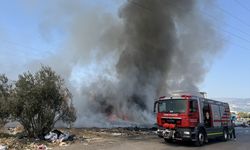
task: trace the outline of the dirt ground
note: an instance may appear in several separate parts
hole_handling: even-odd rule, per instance
[[[236,128],[237,137],[236,141],[232,140],[227,142],[213,140],[204,146],[200,147],[196,147],[190,143],[179,143],[181,142],[173,143],[165,143],[163,139],[158,138],[154,131],[149,129],[129,128],[116,128],[108,129],[90,128],[88,129],[60,129],[61,131],[76,135],[75,140],[71,142],[63,142],[63,144],[59,142],[52,143],[38,140],[34,139],[19,139],[15,136],[4,137],[0,137],[0,144],[6,140],[12,141],[12,145],[9,145],[9,149],[31,149],[37,149],[38,144],[43,144],[47,146],[48,149],[61,150],[116,150],[179,150],[191,150],[195,149],[200,150],[211,150],[209,149],[218,150],[249,150],[250,144],[249,140],[250,138],[250,128]]]
[[[212,150],[210,149],[217,150],[249,150],[250,144],[249,140],[250,138],[250,128],[237,128],[236,130],[237,138],[236,140],[232,140],[225,142],[223,142],[219,140],[210,140],[209,143],[201,147],[196,147],[191,143],[178,142],[174,143],[165,143],[163,139],[158,138],[152,131],[144,132],[140,132],[137,134],[124,135],[112,134],[115,136],[102,137],[101,135],[99,139],[92,140],[94,141],[87,143],[89,142],[78,143],[70,145],[67,147],[57,147],[54,149],[59,150],[67,149],[74,150],[82,150],[80,149],[89,150]]]
[[[147,129],[131,128],[113,128],[109,129],[93,128],[87,128],[75,129],[77,128],[69,129],[58,129],[64,133],[68,133],[71,135],[75,135],[75,137],[73,141],[68,141],[62,142],[60,141],[50,142],[37,139],[30,139],[23,137],[22,136],[22,129],[14,128],[6,128],[0,130],[0,145],[4,145],[8,147],[8,149],[23,150],[27,150],[36,149],[40,146],[42,145],[49,149],[81,149],[82,146],[87,148],[91,146],[88,145],[95,145],[93,149],[96,149],[95,146],[100,146],[100,149],[103,145],[107,145],[115,143],[119,143],[119,141],[123,141],[123,139],[125,139],[129,137],[138,137],[151,134],[154,134],[153,131]]]

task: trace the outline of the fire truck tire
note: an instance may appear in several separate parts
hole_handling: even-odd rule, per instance
[[[172,143],[174,141],[171,139],[164,138],[165,142],[168,143]]]
[[[223,135],[222,139],[223,141],[227,141],[229,138],[229,133],[227,129],[224,129],[223,131]]]
[[[195,144],[196,146],[200,146],[204,145],[205,141],[205,134],[203,130],[199,130],[199,131],[196,137],[196,140]]]

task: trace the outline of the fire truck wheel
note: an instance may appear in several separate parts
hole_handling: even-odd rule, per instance
[[[197,135],[195,144],[196,146],[200,146],[204,145],[205,141],[205,135],[203,131],[201,130],[200,130]]]
[[[223,131],[223,135],[222,139],[223,141],[227,141],[229,139],[229,135],[228,130],[224,129]]]
[[[165,142],[168,143],[172,143],[174,141],[171,139],[164,138]]]

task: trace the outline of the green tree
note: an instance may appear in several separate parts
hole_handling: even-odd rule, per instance
[[[8,104],[9,104],[10,97],[12,90],[12,86],[9,82],[8,78],[4,75],[2,75],[4,74],[0,75],[0,127],[4,125],[8,121],[10,116]]]
[[[50,67],[42,66],[42,68],[37,72],[34,75],[29,72],[20,75],[15,85],[14,96],[11,106],[12,116],[18,121],[22,124],[29,137],[36,137],[40,135],[43,135],[52,130],[55,124],[59,120],[67,124],[73,123],[76,119],[76,112],[73,106],[72,101],[72,96],[68,89],[65,86],[63,79],[53,71]]]
[[[249,117],[248,113],[244,112],[239,112],[238,115],[239,116],[242,118],[248,118]]]

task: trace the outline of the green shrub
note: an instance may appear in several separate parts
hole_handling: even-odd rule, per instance
[[[49,67],[42,66],[40,70],[34,74],[32,74],[29,72],[19,75],[19,77],[15,84],[13,96],[11,103],[11,113],[13,118],[22,124],[29,137],[36,137],[47,133],[52,130],[55,124],[59,120],[67,124],[73,123],[76,119],[76,113],[75,109],[72,104],[72,96],[68,89],[65,86],[63,79],[58,75]]]
[[[9,82],[8,78],[4,75],[0,75],[0,127],[4,126],[6,124],[10,117],[9,108],[9,102],[12,90],[12,86]]]

